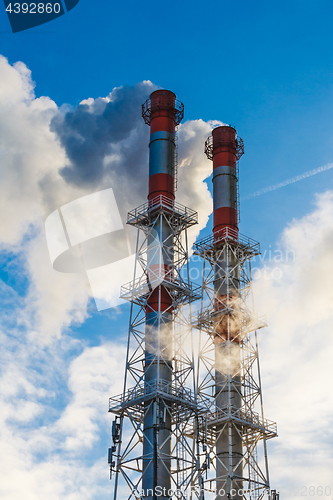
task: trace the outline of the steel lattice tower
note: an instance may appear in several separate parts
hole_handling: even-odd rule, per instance
[[[183,106],[171,91],[154,91],[143,107],[143,118],[150,127],[149,193],[148,202],[129,213],[127,223],[138,228],[136,256],[136,267],[133,281],[122,287],[121,296],[131,302],[130,322],[124,388],[123,394],[110,400],[110,411],[117,416],[113,424],[113,446],[110,450],[109,459],[111,470],[116,472],[114,497],[117,498],[120,475],[128,490],[119,498],[156,498],[156,494],[163,499],[170,497],[170,490],[184,491],[191,486],[200,466],[196,452],[193,430],[198,412],[194,389],[194,360],[192,354],[185,351],[184,345],[191,342],[191,329],[188,316],[184,314],[184,307],[200,297],[200,286],[195,287],[189,282],[188,263],[187,229],[197,223],[197,213],[175,202],[176,166],[176,128],[183,116]]]
[[[205,153],[213,162],[213,234],[194,244],[194,253],[203,258],[201,308],[195,315],[193,323],[200,331],[197,377],[198,401],[207,406],[201,436],[203,447],[202,451],[206,458],[204,483],[206,491],[215,490],[217,499],[262,499],[266,493],[270,496],[266,441],[277,435],[276,424],[264,418],[258,353],[257,330],[266,326],[266,319],[254,312],[251,285],[251,259],[260,253],[259,243],[240,234],[238,230],[239,215],[238,196],[238,161],[244,152],[243,141],[237,137],[236,130],[228,125],[215,128],[205,144]]]
[[[267,492],[270,497],[266,441],[277,435],[276,423],[264,419],[258,353],[257,330],[265,325],[265,318],[255,313],[251,299],[251,258],[260,253],[259,243],[238,233],[238,161],[243,152],[243,143],[231,126],[216,127],[205,145],[205,152],[213,162],[214,234],[194,244],[194,253],[202,258],[202,283],[194,285],[189,280],[187,229],[197,223],[197,213],[175,202],[176,174],[176,128],[183,117],[183,106],[169,90],[154,91],[142,107],[143,118],[150,127],[149,190],[147,203],[129,212],[127,223],[137,228],[136,262],[133,281],[122,287],[121,297],[131,302],[130,320],[123,394],[110,398],[109,411],[115,414],[112,430],[113,445],[109,452],[110,471],[115,475],[114,500],[133,499],[207,498],[260,500]],[[192,315],[191,304],[201,298],[201,305]],[[197,333],[193,337],[192,326]]]

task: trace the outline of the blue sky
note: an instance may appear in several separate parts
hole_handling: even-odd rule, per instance
[[[127,2],[123,4],[101,1],[95,10],[87,0],[81,0],[79,5],[68,14],[46,25],[13,35],[9,33],[9,23],[4,12],[1,18],[1,52],[13,63],[21,59],[31,69],[36,85],[36,96],[49,95],[59,106],[68,103],[75,106],[83,99],[107,95],[114,86],[129,85],[148,79],[160,86],[173,89],[185,103],[185,118],[219,119],[236,126],[246,145],[246,164],[242,168],[241,186],[244,194],[329,162],[333,147],[329,126],[332,113],[332,78],[331,3],[302,1],[288,2],[212,2],[207,9],[199,2],[170,2],[167,9],[156,6],[156,2]],[[318,179],[304,182],[302,187],[294,187],[296,196],[286,196],[289,202],[280,209],[281,225],[285,222],[291,212],[298,206],[297,215],[302,215],[300,204],[295,199],[310,196],[314,185],[330,178],[331,172]],[[273,196],[272,209],[277,210],[278,201]],[[256,203],[251,209],[258,212],[260,208]]]
[[[4,453],[6,483],[0,496],[6,500],[17,500],[22,493],[13,478],[22,475],[22,484],[30,499],[57,498],[77,498],[86,487],[86,498],[97,500],[112,489],[106,478],[107,396],[121,387],[121,356],[128,323],[128,305],[97,312],[85,279],[54,272],[48,257],[43,229],[46,217],[59,206],[100,189],[117,186],[124,180],[110,164],[111,154],[118,155],[115,165],[135,174],[136,193],[120,206],[124,212],[146,197],[148,130],[128,103],[139,103],[157,86],[173,90],[185,105],[185,123],[179,132],[179,154],[185,165],[179,177],[179,200],[199,212],[201,234],[211,231],[210,201],[204,182],[212,167],[202,154],[204,138],[209,134],[211,119],[233,124],[244,141],[246,151],[240,163],[240,192],[242,197],[333,162],[333,70],[332,3],[328,1],[213,1],[206,5],[201,2],[117,2],[83,0],[67,14],[47,24],[13,35],[4,8],[0,9],[0,52],[3,57],[0,67],[0,160],[2,165],[0,282],[2,295],[1,366],[4,433],[2,449],[12,457],[11,469]],[[332,440],[329,387],[332,334],[331,236],[333,232],[332,197],[333,168],[281,188],[241,202],[241,232],[260,241],[264,250],[295,251],[296,260],[279,263],[283,273],[281,280],[258,279],[256,300],[260,309],[268,314],[270,327],[263,336],[262,368],[268,418],[276,419],[281,426],[280,441],[270,445],[271,475],[277,488],[307,486],[314,456],[317,466],[311,485],[332,487]],[[64,119],[67,110],[78,120],[78,104],[90,97],[89,112],[98,117],[114,87],[125,87],[124,93],[113,93],[119,112],[127,113],[132,126],[122,122],[122,146],[115,142],[105,156],[95,158],[105,170],[104,177],[87,185],[80,176],[80,163],[71,162],[78,182],[72,184],[60,173],[69,163],[69,143],[74,133]],[[24,432],[27,424],[38,438],[38,454]],[[83,366],[90,366],[85,384],[93,409],[84,400]],[[44,470],[48,487],[38,488],[38,481]],[[312,380],[322,368],[320,391]],[[290,415],[303,405],[303,412],[290,422]],[[28,423],[17,413],[24,404]],[[53,487],[57,482],[53,469],[66,487]],[[195,184],[186,186],[193,168]],[[265,264],[270,271],[277,265],[272,259]],[[80,474],[80,454],[84,455],[84,465]],[[321,347],[323,334],[327,350]],[[26,452],[26,464],[19,456]],[[70,483],[71,473],[79,475]],[[117,365],[117,376],[110,368]],[[94,375],[96,363],[101,371]]]
[[[59,106],[67,102],[74,106],[87,97],[105,96],[114,86],[129,85],[148,79],[160,86],[173,89],[184,102],[186,119],[219,119],[236,126],[245,143],[246,151],[242,167],[241,186],[244,194],[330,162],[333,146],[330,130],[332,111],[332,70],[331,3],[302,1],[288,2],[212,2],[207,9],[199,2],[170,2],[167,9],[152,2],[127,2],[123,4],[101,1],[97,9],[86,0],[81,0],[79,5],[68,14],[46,25],[13,35],[9,33],[9,23],[4,13],[1,17],[1,52],[13,63],[21,59],[31,69],[36,85],[36,96],[49,95]],[[265,199],[275,215],[279,231],[290,217],[304,215],[303,203],[295,200],[311,198],[311,194],[332,178],[330,172],[313,179]],[[251,221],[260,210],[260,199],[243,205],[242,221],[251,229]],[[264,241],[270,220],[264,220],[264,231],[257,237]],[[279,202],[283,195],[286,201]]]

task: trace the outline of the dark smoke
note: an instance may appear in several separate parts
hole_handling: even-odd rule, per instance
[[[105,180],[111,181],[114,175],[141,183],[144,160],[148,154],[147,141],[149,131],[141,116],[141,105],[155,88],[150,82],[137,83],[134,87],[127,86],[114,89],[109,96],[112,101],[106,102],[102,99],[96,99],[92,105],[82,104],[63,115],[59,114],[53,118],[50,127],[52,131],[56,133],[62,146],[65,150],[69,163],[59,171],[66,182],[85,188],[92,187],[98,187],[105,184]],[[106,164],[105,157],[114,154],[116,155],[114,160]]]

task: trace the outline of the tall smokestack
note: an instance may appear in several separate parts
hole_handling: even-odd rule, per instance
[[[235,236],[238,232],[238,221],[237,178],[237,161],[239,157],[239,147],[241,143],[237,137],[236,130],[230,126],[222,126],[214,129],[211,136],[206,143],[206,153],[213,161],[213,197],[214,211],[213,215],[214,219],[213,232],[216,233],[221,229],[228,227],[235,232]]]
[[[187,229],[197,223],[197,212],[175,202],[176,161],[175,156],[176,140],[176,127],[183,118],[183,104],[177,100],[174,93],[166,90],[159,90],[152,93],[150,97],[142,106],[142,113],[145,123],[150,125],[149,186],[147,203],[128,212],[127,223],[138,229],[134,280],[122,286],[121,297],[131,301],[131,306],[125,376],[123,394],[110,399],[109,411],[116,415],[112,435],[113,444],[109,452],[110,473],[115,473],[114,500],[117,500],[118,482],[124,479],[129,489],[129,498],[134,496],[151,500],[158,498],[167,499],[175,495],[169,491],[191,490],[194,479],[200,472],[200,460],[198,448],[198,428],[195,424],[198,420],[198,404],[190,385],[194,380],[194,355],[189,356],[183,347],[183,339],[189,335],[189,325],[184,321],[183,306],[200,298],[199,287],[190,282]],[[133,434],[123,437],[123,425],[129,425]],[[183,270],[187,271],[185,280]],[[138,278],[140,268],[142,273]]]
[[[232,408],[238,411],[241,407],[241,368],[239,318],[237,311],[239,307],[239,276],[238,255],[228,246],[220,246],[226,237],[238,240],[237,161],[243,152],[241,139],[237,139],[236,130],[230,126],[221,126],[213,130],[212,135],[206,142],[206,155],[213,160],[213,230],[216,259],[214,274],[214,296],[215,322],[214,326],[215,362],[215,395],[217,408]],[[217,484],[218,498],[227,500],[230,494],[230,487],[234,478],[242,479],[242,426],[217,426],[216,453],[216,466]],[[236,495],[234,499],[241,500],[242,496]],[[225,476],[229,477],[226,488]],[[241,488],[238,480],[237,491]]]
[[[143,118],[150,127],[149,183],[148,204],[152,213],[158,210],[162,203],[173,207],[175,188],[175,129],[183,115],[183,105],[179,102],[176,108],[176,96],[172,91],[159,90],[152,93],[149,100],[143,105]],[[172,354],[171,350],[172,328],[172,298],[166,286],[158,285],[147,300],[146,315],[145,355],[144,379],[146,387],[171,384],[172,379]],[[166,499],[171,486],[171,424],[170,409],[165,401],[157,400],[152,404],[149,400],[146,404],[146,413],[144,418],[143,447],[143,465],[142,486],[146,498],[153,499],[158,486],[164,492]],[[164,216],[156,216],[156,222],[148,235],[147,252],[147,270],[150,281],[172,281],[174,264],[173,251],[174,240],[173,229]]]
[[[216,500],[263,500],[267,492],[270,496],[266,440],[277,436],[276,423],[264,418],[256,330],[267,325],[265,320],[248,307],[248,299],[251,293],[251,259],[261,253],[259,243],[238,233],[237,162],[243,153],[243,144],[233,127],[225,126],[215,128],[205,144],[205,152],[213,162],[214,233],[194,243],[194,253],[203,259],[201,286],[191,283],[187,230],[197,223],[197,212],[175,202],[175,186],[176,174],[175,149],[176,127],[183,117],[183,106],[170,91],[160,90],[152,93],[142,108],[143,119],[150,127],[149,186],[147,203],[129,211],[127,223],[138,229],[134,279],[122,287],[121,297],[131,302],[127,355],[123,394],[110,398],[109,411],[115,414],[112,436],[113,445],[109,450],[110,473],[115,473],[114,500],[118,500],[118,482],[126,483],[129,490],[127,498],[134,496],[151,500],[168,500],[179,495],[204,497],[204,490],[216,487]],[[192,342],[191,326],[199,328],[198,357],[195,361],[194,349],[185,349],[186,342]],[[200,298],[201,306],[192,316],[185,307]],[[256,455],[259,445],[263,444],[263,455]],[[200,489],[193,494],[193,487]],[[264,457],[264,471],[261,463]]]
[[[182,112],[176,108],[176,97],[173,92],[165,90],[159,90],[152,93],[149,100],[143,106],[143,117],[146,123],[150,125],[150,142],[149,146],[150,150],[149,165],[149,190],[148,199],[150,200],[159,195],[163,195],[170,199],[174,200],[175,186],[175,127],[179,124],[182,117]],[[183,104],[177,105],[183,109]]]
[[[145,123],[150,125],[149,162],[149,187],[148,198],[152,211],[157,210],[162,202],[172,205],[175,197],[175,129],[182,117],[176,108],[176,97],[173,92],[165,90],[159,90],[152,93],[149,100],[143,104],[143,116]],[[155,275],[170,281],[172,277],[173,257],[173,230],[164,218],[160,218],[150,236],[148,243],[148,260],[147,271],[153,277]],[[146,312],[146,323],[152,328],[168,323],[172,312],[171,308],[172,300],[164,286],[155,289],[148,301]],[[162,254],[155,249],[158,242],[164,242],[164,250]]]

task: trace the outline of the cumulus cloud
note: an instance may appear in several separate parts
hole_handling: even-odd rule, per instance
[[[66,153],[67,165],[60,170],[60,174],[66,183],[82,189],[100,189],[113,188],[119,209],[125,224],[127,212],[146,201],[148,182],[148,157],[149,129],[141,118],[141,105],[156,87],[151,82],[147,81],[131,87],[116,88],[106,98],[86,99],[76,108],[63,114],[59,113],[52,119],[50,127]],[[212,128],[221,122],[206,123],[201,120],[184,122],[178,128],[179,148],[179,160],[177,201],[187,206],[195,208],[200,214],[198,226],[191,229],[189,239],[190,246],[207,222],[212,209],[211,196],[204,181],[211,173],[212,165],[203,152],[203,145]],[[103,250],[97,241],[89,243],[92,255],[97,256],[103,252],[110,260],[116,247],[120,248],[124,258],[135,251],[136,231],[131,227],[126,227],[123,231],[111,235]],[[98,296],[96,303],[99,307],[107,307],[109,302],[108,297],[119,293],[119,283],[115,280],[116,289],[102,297]],[[127,270],[125,282],[132,280],[132,272]],[[108,262],[102,257],[106,275]],[[92,276],[96,271],[89,270],[88,275]],[[91,282],[92,290],[97,287]],[[105,287],[98,286],[99,291]]]
[[[12,66],[0,55],[0,153],[2,169],[2,181],[0,185],[0,208],[3,215],[0,224],[0,256],[6,267],[0,281],[2,329],[0,333],[1,354],[0,373],[1,380],[0,399],[1,408],[0,487],[1,497],[7,500],[47,498],[52,499],[102,498],[110,489],[105,458],[108,420],[107,401],[108,395],[120,393],[122,388],[124,349],[122,344],[106,343],[91,348],[67,334],[69,327],[85,322],[91,291],[86,274],[56,273],[50,262],[44,230],[44,221],[52,211],[75,200],[104,189],[113,188],[123,224],[128,210],[146,201],[147,192],[149,127],[141,119],[141,104],[156,87],[150,82],[143,82],[131,87],[116,88],[106,97],[85,99],[77,108],[59,107],[48,97],[36,98],[31,73],[22,62]],[[186,122],[179,127],[179,202],[200,211],[200,224],[191,235],[192,240],[207,221],[212,206],[211,197],[203,181],[211,172],[211,165],[202,152],[203,142],[211,129],[211,125],[199,120]],[[129,255],[134,230],[128,229],[120,235],[120,243],[125,244]],[[121,338],[127,332],[119,332]]]
[[[102,498],[109,490],[106,467],[99,447],[107,426],[107,396],[121,392],[124,352],[122,344],[105,343],[91,348],[63,334],[72,323],[82,323],[86,317],[86,308],[91,292],[85,275],[56,273],[51,266],[44,233],[44,220],[55,209],[83,196],[112,186],[124,223],[126,211],[146,201],[147,190],[149,129],[141,118],[141,104],[156,87],[150,82],[142,82],[133,87],[116,88],[106,97],[84,100],[76,109],[60,108],[48,97],[35,98],[30,70],[22,63],[10,64],[0,56],[0,153],[2,168],[2,181],[0,185],[0,208],[3,215],[0,224],[1,252],[17,265],[6,266],[13,279],[0,283],[2,326],[0,333],[1,355],[1,420],[0,485],[1,497],[7,500],[44,498],[57,499]],[[256,307],[269,315],[269,332],[261,335],[261,362],[263,374],[265,409],[268,418],[277,419],[280,437],[270,443],[271,484],[281,490],[283,486],[330,486],[331,470],[327,465],[332,459],[332,392],[330,388],[333,342],[331,333],[333,293],[332,281],[333,191],[318,196],[314,210],[302,219],[292,221],[283,234],[280,245],[284,259],[266,263],[266,271],[255,282]],[[206,224],[212,209],[212,200],[204,180],[211,174],[212,165],[203,154],[203,143],[213,127],[221,123],[196,120],[179,125],[179,157],[177,201],[199,211],[199,225],[190,231],[190,244]],[[119,238],[132,241],[130,230]]]
[[[0,185],[0,209],[2,214],[0,226],[0,247],[3,253],[10,252],[21,255],[22,260],[19,274],[25,274],[30,282],[27,296],[19,313],[19,321],[37,330],[46,339],[59,334],[62,326],[69,325],[74,320],[82,319],[82,312],[78,316],[69,312],[78,304],[80,309],[85,309],[89,295],[87,288],[82,286],[82,277],[74,277],[64,280],[50,268],[43,230],[44,220],[50,200],[55,197],[69,196],[69,190],[58,173],[65,160],[65,153],[55,140],[54,135],[50,130],[50,121],[59,111],[55,103],[47,97],[35,98],[34,87],[30,71],[22,62],[11,66],[4,57],[0,56],[0,71],[2,83],[0,97],[0,151],[2,174],[2,181]],[[70,196],[78,196],[80,191],[70,188]],[[47,177],[49,189],[43,189],[41,186]],[[63,196],[55,194],[63,190]]]
[[[146,157],[144,149],[147,133],[141,115],[141,105],[156,87],[148,81],[137,84],[133,87],[126,86],[114,89],[108,97],[85,101],[72,111],[67,112],[64,116],[60,115],[55,116],[51,123],[51,130],[56,132],[65,151],[70,163],[61,169],[61,174],[68,182],[80,185],[98,186],[105,178],[114,175],[117,171],[121,171],[123,176],[134,175],[137,179],[142,177],[142,160]],[[137,155],[131,156],[130,149],[136,151]],[[105,161],[105,157],[111,157],[111,161]]]
[[[113,187],[121,215],[146,200],[147,190],[149,129],[140,117],[140,105],[156,87],[150,82],[114,89],[107,97],[84,100],[76,109],[60,108],[48,97],[36,98],[30,71],[22,62],[12,66],[0,56],[0,151],[2,174],[0,186],[0,208],[3,215],[0,224],[1,251],[12,263],[16,258],[19,265],[6,268],[13,274],[13,280],[0,281],[2,326],[0,333],[1,355],[1,411],[0,485],[1,497],[7,500],[47,498],[53,500],[104,497],[109,490],[106,467],[99,446],[105,437],[107,396],[121,392],[124,352],[122,344],[107,343],[91,348],[63,333],[71,324],[85,321],[90,291],[85,275],[56,273],[51,266],[44,233],[44,220],[51,212],[69,202],[102,189]],[[294,252],[296,259],[268,263],[267,273],[255,282],[257,308],[269,314],[269,332],[261,336],[261,360],[263,376],[266,417],[278,420],[280,437],[270,444],[271,483],[278,488],[286,484],[297,487],[330,485],[331,468],[326,465],[332,458],[332,392],[330,388],[333,345],[331,332],[333,291],[332,285],[333,193],[328,192],[317,197],[315,209],[303,219],[292,221],[284,233],[280,245],[283,250]],[[191,230],[190,243],[206,224],[212,209],[212,200],[204,180],[210,175],[212,166],[203,153],[203,143],[213,127],[221,123],[196,120],[179,125],[178,202],[198,210],[200,224]],[[273,274],[277,266],[282,273]]]
[[[64,114],[58,114],[51,120],[51,127],[66,152],[67,165],[59,171],[68,184],[92,189],[113,187],[119,209],[125,220],[127,212],[146,201],[148,185],[148,157],[149,129],[141,117],[141,105],[156,87],[150,82],[146,81],[131,87],[116,88],[106,98],[90,99],[83,101],[77,108]],[[183,122],[178,128],[179,158],[177,201],[200,212],[199,225],[191,230],[191,244],[199,232],[206,224],[212,209],[212,199],[204,180],[211,174],[212,164],[203,153],[204,143],[213,126],[221,125],[221,122],[205,122],[201,120]],[[135,232],[129,228],[126,234],[134,248]],[[118,238],[125,239],[122,234]]]
[[[2,373],[0,395],[1,402],[0,457],[1,472],[0,491],[1,498],[8,500],[16,500],[22,496],[31,500],[45,497],[57,500],[61,498],[70,500],[82,498],[93,499],[107,495],[109,491],[108,469],[105,460],[107,444],[101,443],[101,438],[107,439],[105,431],[109,425],[107,410],[107,397],[110,392],[119,394],[122,385],[123,367],[120,361],[125,356],[125,347],[121,344],[107,343],[94,347],[83,347],[78,341],[67,339],[62,345],[58,344],[47,350],[42,351],[32,344],[25,342],[12,341],[10,350],[1,342],[6,354],[2,359],[1,369]],[[69,392],[64,400],[64,388],[68,384]],[[101,445],[103,460],[97,451]]]
[[[121,393],[123,387],[124,363],[126,352],[124,345],[110,343],[101,346],[85,349],[82,354],[72,362],[69,371],[68,387],[73,396],[71,401],[62,414],[56,425],[59,430],[66,435],[65,449],[77,451],[90,448],[99,436],[100,423],[106,424],[107,412],[101,412],[102,407],[106,410],[107,404],[105,397],[110,389],[112,395]]]
[[[7,216],[2,219],[0,231],[1,244],[4,251],[13,250],[17,253],[22,251],[26,259],[25,270],[29,277],[29,289],[27,293],[26,308],[21,314],[23,323],[35,322],[34,329],[47,339],[60,335],[61,329],[71,323],[84,321],[84,311],[92,291],[85,275],[61,275],[50,268],[44,233],[44,220],[55,209],[83,196],[112,186],[124,224],[128,210],[145,202],[147,193],[149,127],[145,125],[141,117],[141,104],[156,87],[149,80],[130,87],[115,88],[106,98],[88,99],[72,110],[59,109],[53,101],[47,97],[36,98],[30,71],[22,62],[10,66],[5,58],[0,57],[0,70],[3,82],[0,98],[0,153],[2,157],[3,181],[0,187],[0,208]],[[211,165],[202,152],[203,142],[212,128],[209,124],[200,120],[184,123],[179,129],[179,201],[200,211],[200,225],[192,230],[191,244],[201,228],[205,226],[211,209],[211,198],[204,180],[210,173]],[[123,249],[124,257],[134,252],[135,230],[127,226],[111,238],[109,244],[117,249]]]
[[[278,422],[279,437],[270,443],[270,457],[272,484],[281,490],[287,486],[296,488],[315,486],[331,486],[331,472],[333,435],[332,430],[332,412],[333,398],[331,389],[333,349],[332,323],[333,319],[333,286],[331,278],[333,274],[333,191],[317,195],[314,210],[300,220],[293,220],[284,231],[277,251],[272,253],[272,259],[264,264],[265,269],[255,282],[255,297],[258,308],[267,312],[269,331],[261,334],[261,361],[263,376],[266,416]]]
[[[1,218],[0,235],[2,243],[15,244],[21,240],[22,236],[41,213],[40,202],[41,194],[38,186],[38,182],[47,168],[59,168],[63,161],[64,155],[53,139],[48,127],[51,118],[57,111],[56,104],[46,97],[35,99],[33,91],[34,85],[31,79],[30,72],[23,63],[18,63],[11,67],[5,58],[0,56],[0,72],[2,81],[0,97],[0,150],[2,170],[2,180],[0,188],[0,205],[1,213],[6,215]]]
[[[190,246],[193,244],[201,229],[205,227],[208,221],[209,216],[212,212],[212,197],[204,180],[212,174],[212,162],[205,157],[204,150],[204,142],[210,134],[213,126],[221,125],[221,122],[205,122],[202,120],[192,120],[180,125],[178,134],[179,140],[179,160],[177,201],[188,207],[195,209],[198,213],[199,224],[190,229],[189,234],[189,242]]]

